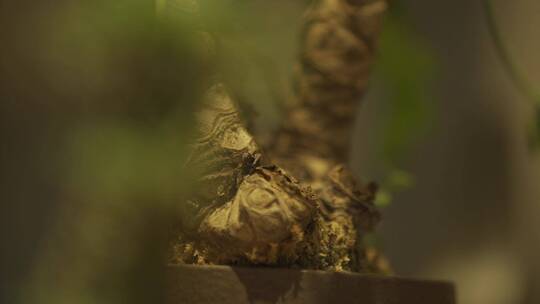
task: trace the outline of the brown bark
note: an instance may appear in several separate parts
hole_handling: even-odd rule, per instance
[[[233,101],[223,85],[219,83],[210,89],[198,115],[200,130],[188,167],[197,168],[202,177],[199,190],[189,199],[183,222],[183,230],[173,245],[173,263],[258,264],[288,266],[330,270],[382,271],[376,267],[376,254],[367,255],[361,239],[365,233],[371,231],[380,217],[373,204],[376,187],[372,184],[364,185],[357,183],[341,162],[345,161],[355,108],[366,87],[369,70],[374,54],[375,42],[385,5],[385,1],[364,1],[322,0],[311,8],[306,15],[298,73],[296,101],[287,112],[285,123],[276,135],[268,156],[263,154],[250,133],[246,130]],[[301,183],[280,167],[273,165],[274,161],[300,179]]]
[[[304,231],[313,220],[317,207],[317,203],[307,188],[302,187],[291,177],[275,166],[265,166],[261,164],[261,152],[254,139],[244,127],[235,105],[223,85],[219,84],[210,89],[198,115],[199,132],[197,141],[194,145],[192,154],[187,167],[197,168],[201,177],[198,189],[187,202],[191,210],[186,210],[183,228],[184,236],[195,242],[186,244],[188,248],[180,246],[179,251],[201,250],[205,253],[187,253],[197,255],[210,263],[228,263],[245,261],[247,263],[277,263],[279,246],[288,248],[295,247],[290,242],[300,241],[294,236],[295,232]]]
[[[316,3],[306,14],[301,39],[300,55],[296,70],[295,96],[287,112],[285,121],[272,146],[274,154],[288,158],[293,154],[300,155],[300,160],[305,155],[314,156],[341,162],[346,161],[352,127],[358,104],[367,87],[370,69],[374,60],[377,39],[386,5],[385,0],[323,0]]]

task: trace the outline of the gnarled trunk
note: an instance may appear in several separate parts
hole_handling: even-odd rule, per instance
[[[263,152],[242,122],[235,104],[224,85],[218,82],[210,88],[198,114],[199,131],[188,166],[197,170],[201,177],[198,190],[185,202],[181,231],[173,243],[172,263],[299,266],[303,268],[330,270],[387,271],[387,266],[372,249],[363,246],[362,238],[379,221],[379,214],[373,204],[376,188],[374,184],[357,183],[345,165],[355,109],[366,88],[369,72],[374,56],[376,39],[386,5],[384,1],[322,0],[314,4],[306,13],[301,44],[301,52],[296,72],[295,97],[285,115],[283,124]],[[196,7],[196,1],[181,0],[191,4],[191,8]]]

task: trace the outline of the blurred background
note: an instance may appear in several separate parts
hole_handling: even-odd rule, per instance
[[[192,128],[192,109],[217,69],[240,101],[257,119],[257,133],[262,137],[279,122],[281,109],[288,96],[302,13],[310,1],[204,0],[202,22],[220,41],[217,55],[207,47],[208,38],[198,33],[202,23],[191,16],[189,1],[122,0],[118,1],[15,1],[0,5],[0,167],[2,303],[158,303],[163,285],[159,271],[165,255],[168,229],[173,226],[183,192],[190,187],[190,173],[181,169]],[[381,40],[379,58],[375,68],[371,89],[360,107],[350,162],[360,179],[377,181],[382,186],[377,202],[383,211],[383,220],[375,237],[369,238],[385,251],[397,275],[452,280],[458,287],[458,303],[540,303],[540,191],[536,184],[540,177],[539,153],[534,132],[537,105],[522,95],[508,77],[490,37],[481,1],[393,0]],[[500,32],[515,63],[540,90],[540,2],[532,0],[492,1]],[[166,23],[156,21],[155,11],[174,12]]]
[[[384,219],[379,229],[380,243],[399,275],[448,279],[457,283],[459,303],[540,303],[540,250],[539,157],[534,132],[536,104],[525,98],[511,81],[496,52],[486,24],[485,12],[480,1],[399,1],[407,23],[417,40],[414,45],[427,51],[432,64],[429,79],[420,78],[419,90],[426,91],[429,97],[416,99],[425,101],[424,111],[416,111],[416,117],[399,119],[401,107],[415,107],[407,98],[388,99],[384,97],[385,79],[376,80],[376,88],[361,109],[354,163],[360,175],[378,181],[392,179],[392,170],[381,170],[385,161],[376,147],[384,146],[386,141],[394,142],[393,149],[401,147],[392,136],[401,136],[408,120],[420,117],[423,121],[406,153],[397,153],[405,158],[398,161],[397,170],[403,170],[410,178],[407,189],[393,192],[392,202],[384,209]],[[493,5],[501,35],[514,62],[535,87],[540,90],[540,64],[538,30],[540,26],[540,2],[531,0],[503,1],[494,0]],[[376,127],[382,139],[372,132],[382,110],[398,125]],[[402,53],[408,60],[417,61],[416,57]],[[415,73],[414,64],[409,62],[408,71]],[[395,52],[399,52],[400,47],[395,45]]]

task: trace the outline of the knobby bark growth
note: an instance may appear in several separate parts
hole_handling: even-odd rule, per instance
[[[374,249],[366,247],[361,239],[372,230],[381,217],[373,203],[377,187],[372,183],[365,184],[355,180],[346,165],[351,131],[357,106],[366,89],[371,66],[374,60],[377,39],[386,5],[385,0],[321,0],[315,2],[306,12],[301,35],[300,55],[295,70],[294,97],[287,109],[283,123],[271,140],[261,147],[247,129],[231,96],[224,84],[218,81],[210,87],[197,114],[198,134],[187,166],[200,173],[199,188],[183,204],[181,229],[173,238],[171,263],[251,265],[271,265],[314,269],[383,272],[388,271],[387,265]],[[198,8],[196,1],[182,0],[184,11],[196,12]]]

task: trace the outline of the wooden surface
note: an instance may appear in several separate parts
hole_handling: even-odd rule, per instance
[[[237,304],[250,303],[351,303],[374,304],[455,304],[454,288],[452,284],[447,282],[417,280],[394,277],[387,277],[346,273],[335,273],[318,271],[266,268],[243,268],[223,266],[169,266],[168,271],[169,277],[168,300],[169,304],[191,303],[195,304],[210,303],[233,303]]]

